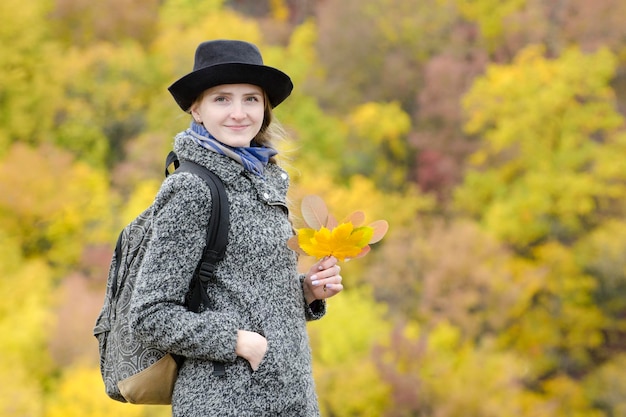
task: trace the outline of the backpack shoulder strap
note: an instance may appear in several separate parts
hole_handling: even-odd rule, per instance
[[[207,282],[211,278],[215,263],[219,262],[224,256],[228,239],[229,221],[229,204],[224,186],[220,178],[214,173],[203,166],[191,161],[186,160],[180,161],[174,151],[170,151],[165,162],[165,173],[166,177],[170,175],[169,166],[174,164],[175,169],[174,173],[183,172],[189,172],[198,176],[203,179],[210,189],[212,198],[212,208],[211,217],[207,231],[207,243],[204,252],[202,263],[213,264],[213,267],[207,264],[206,268],[201,268],[201,277],[206,276],[203,280]]]
[[[180,162],[177,155],[174,151],[170,151],[166,158],[165,163],[165,168],[164,173],[166,178],[167,177],[171,174],[169,170],[169,168],[173,163],[174,165],[174,169],[178,169],[180,164]]]
[[[230,226],[229,212],[230,208],[222,180],[208,169],[194,162],[182,160],[174,173],[189,172],[198,176],[204,180],[211,190],[212,207],[207,234],[206,245],[200,261],[191,282],[189,298],[187,305],[190,310],[199,313],[203,308],[209,308],[209,297],[207,293],[209,282],[213,277],[216,264],[224,258],[228,241],[228,230]],[[213,376],[223,376],[226,372],[224,362],[213,362]],[[173,161],[175,167],[177,161]]]
[[[229,204],[224,186],[221,180],[215,173],[200,165],[190,161],[181,161],[180,166],[176,172],[189,172],[199,176],[204,180],[211,190],[212,204],[211,220],[210,220],[207,232],[207,244],[204,251],[203,262],[215,263],[223,259],[228,238],[229,220]],[[203,270],[201,267],[201,278],[203,275]]]
[[[191,311],[199,312],[204,308],[208,307],[208,301],[207,290],[209,282],[213,277],[217,263],[223,259],[228,241],[229,222],[229,203],[223,183],[218,176],[206,168],[191,161],[184,160],[179,162],[179,166],[174,173],[187,172],[194,174],[203,179],[210,189],[212,198],[212,209],[207,232],[206,245],[204,249],[202,258],[196,269],[190,288],[190,293],[188,301],[188,306]]]
[[[168,170],[170,165],[174,164],[175,169],[174,173],[185,172],[193,173],[203,179],[210,189],[212,200],[212,208],[211,215],[207,229],[207,243],[204,249],[202,258],[196,270],[192,279],[188,301],[188,307],[191,311],[198,312],[210,305],[207,292],[209,282],[213,276],[217,263],[224,258],[227,243],[230,222],[229,217],[229,203],[223,183],[217,175],[203,166],[187,160],[179,161],[177,156],[172,150],[167,157],[165,169],[166,177],[170,174]],[[223,376],[226,368],[222,362],[213,362],[214,369],[213,374],[217,376]]]

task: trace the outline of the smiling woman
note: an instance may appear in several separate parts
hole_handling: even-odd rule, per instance
[[[176,136],[174,149],[180,160],[192,161],[212,171],[223,181],[230,207],[230,230],[224,260],[218,263],[207,287],[208,307],[200,313],[188,311],[185,302],[190,284],[206,245],[206,231],[211,215],[211,195],[204,181],[190,173],[168,176],[153,203],[153,239],[145,254],[131,299],[131,328],[134,336],[144,344],[186,358],[179,369],[171,400],[173,417],[236,416],[277,416],[318,417],[319,409],[312,373],[311,356],[306,321],[321,318],[325,313],[325,300],[343,291],[336,257],[327,257],[314,264],[306,273],[298,273],[297,255],[286,243],[294,234],[287,207],[288,174],[273,159],[277,152],[272,145],[279,131],[271,111],[289,96],[293,87],[290,77],[278,70],[264,65],[257,46],[241,41],[220,40],[202,43],[197,49],[193,71],[172,84],[170,91],[181,108],[192,116],[191,126]]]

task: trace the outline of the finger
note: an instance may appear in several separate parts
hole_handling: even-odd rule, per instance
[[[324,294],[326,298],[335,295],[343,290],[343,285],[341,284],[327,284],[323,286],[324,290]]]
[[[331,288],[336,285],[341,285],[342,281],[342,277],[338,275],[337,276],[333,276],[329,278],[322,280],[318,281],[317,286],[321,286],[324,288]]]
[[[319,280],[319,279],[330,278],[335,276],[339,276],[341,269],[338,265],[335,265],[328,268],[329,269],[322,270],[314,274],[314,277]]]
[[[334,256],[330,256],[321,260],[318,265],[318,270],[326,270],[336,265],[338,261]]]
[[[341,269],[338,265],[334,265],[327,269],[318,271],[311,275],[310,279],[313,286],[317,286],[321,284],[327,283],[333,281],[326,281],[330,278],[331,279],[335,277],[340,277],[339,273],[340,273]]]
[[[330,284],[340,284],[342,281],[342,276],[333,273],[337,271],[332,271],[333,275],[330,275],[331,272],[327,271],[324,271],[311,276],[311,284],[315,287],[323,286]],[[326,274],[323,273],[326,272]]]

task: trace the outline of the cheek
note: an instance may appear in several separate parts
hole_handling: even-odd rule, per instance
[[[197,109],[198,114],[204,125],[213,125],[220,122],[225,116],[221,113],[219,108],[212,108],[209,106],[202,106]]]
[[[262,123],[265,117],[265,109],[263,108],[259,108],[261,109],[255,109],[254,114],[254,118],[258,123]]]

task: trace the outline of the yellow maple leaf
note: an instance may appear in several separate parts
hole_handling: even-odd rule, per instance
[[[297,234],[299,247],[307,254],[319,258],[327,256],[333,256],[342,261],[348,258],[353,258],[360,254],[368,244],[372,238],[374,231],[372,227],[368,226],[356,227],[350,222],[345,222],[338,225],[332,229],[323,226],[318,230],[307,228],[298,229]]]

